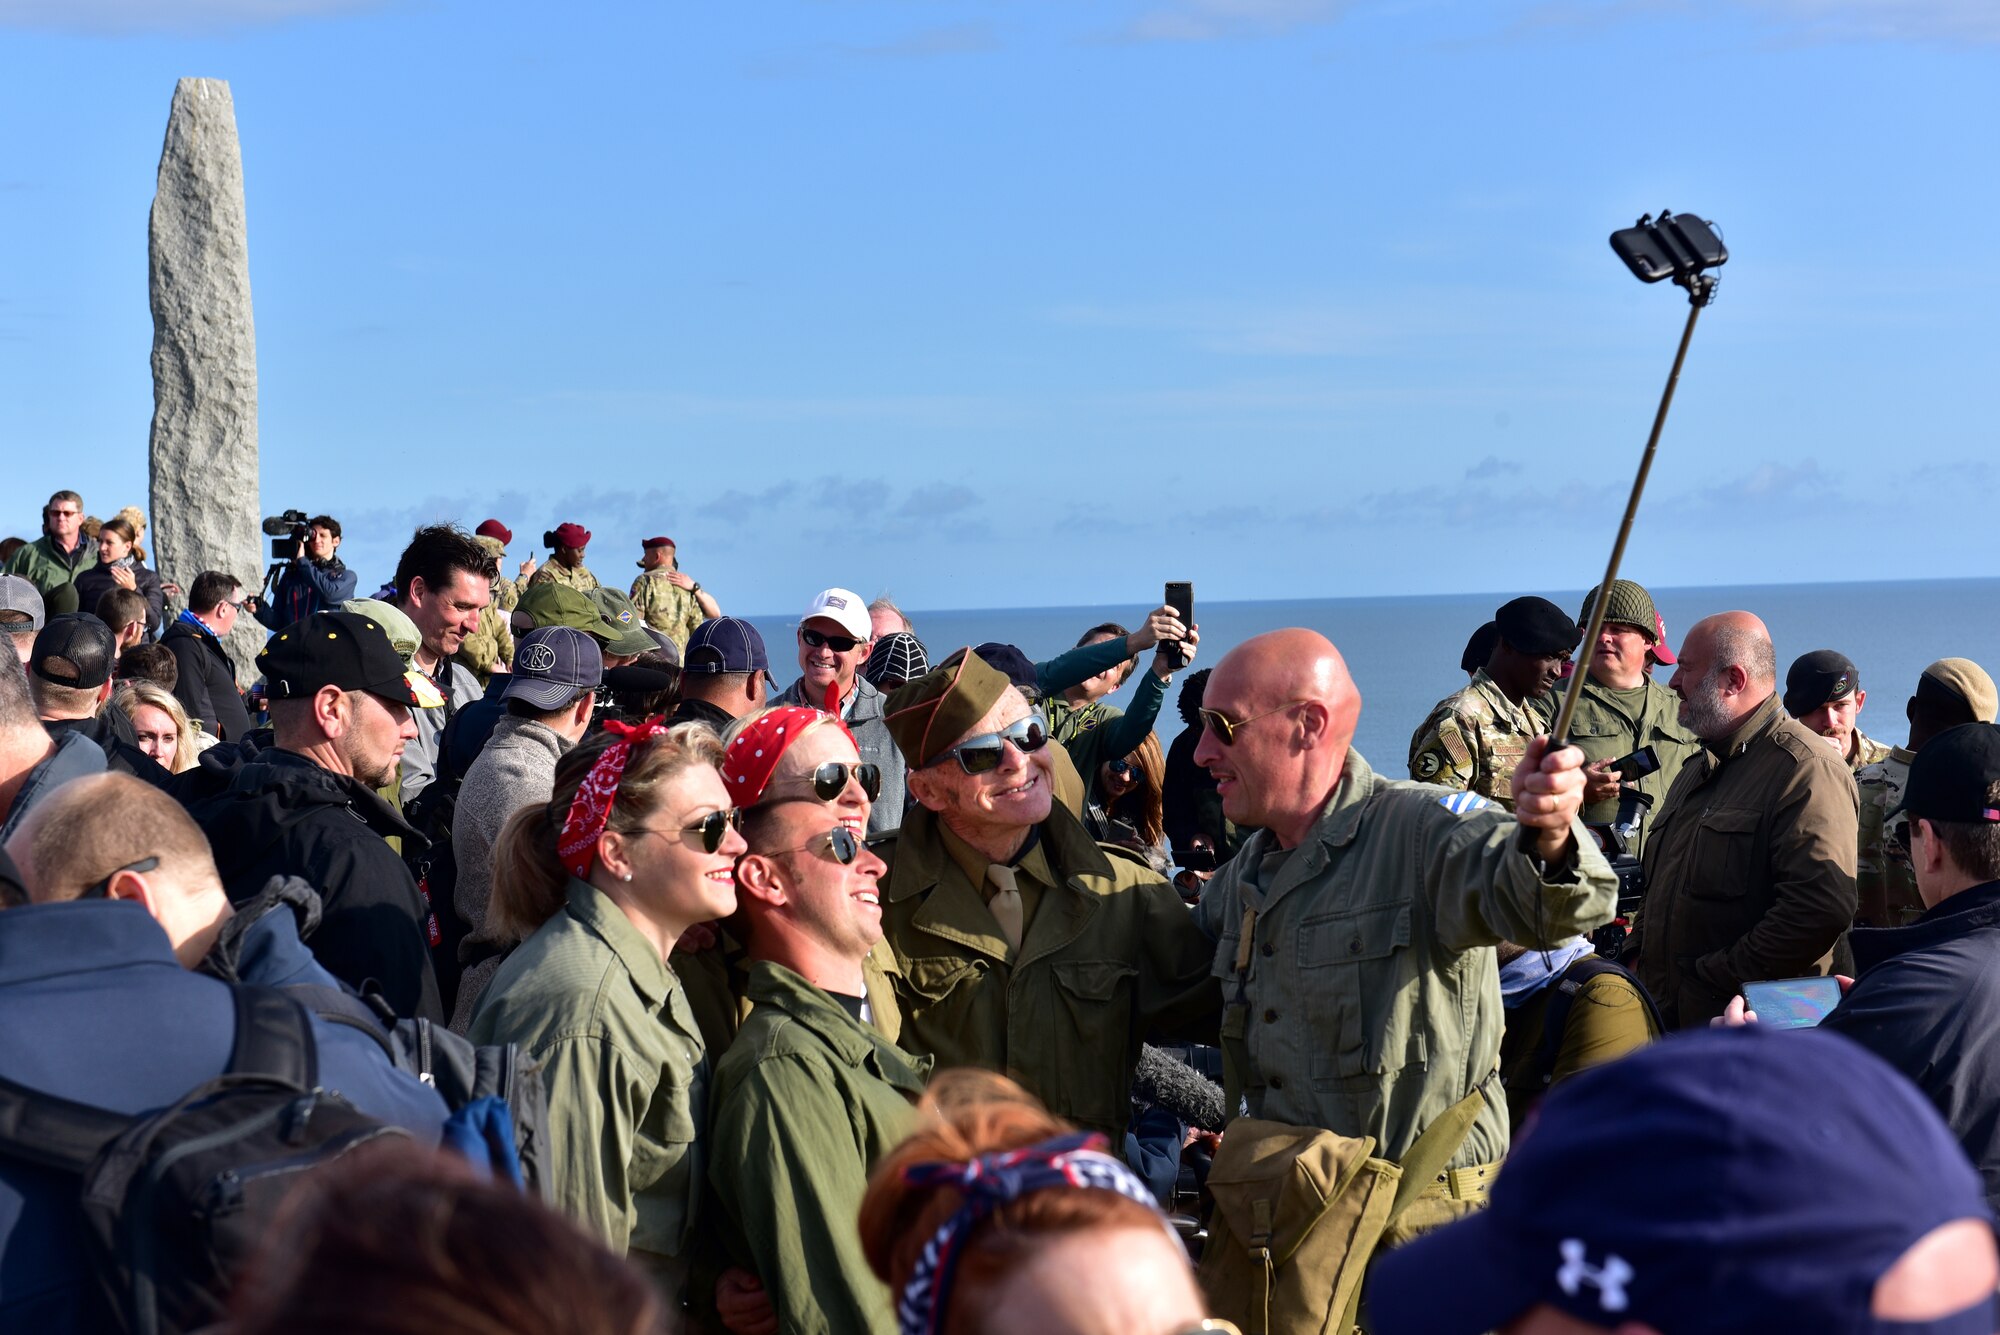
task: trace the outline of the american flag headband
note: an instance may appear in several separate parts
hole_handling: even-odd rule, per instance
[[[966,1240],[977,1224],[1003,1205],[1037,1191],[1062,1187],[1108,1190],[1159,1211],[1151,1190],[1121,1161],[1103,1152],[1107,1138],[1096,1133],[1075,1133],[1006,1152],[984,1155],[966,1162],[933,1162],[908,1165],[900,1174],[905,1183],[915,1186],[952,1186],[964,1195],[963,1203],[926,1244],[898,1300],[899,1335],[939,1335]]]

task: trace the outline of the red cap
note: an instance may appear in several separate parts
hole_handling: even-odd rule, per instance
[[[662,536],[645,538],[642,543],[642,548],[649,549],[667,547],[675,547],[676,545],[670,537]]]
[[[587,546],[592,536],[589,530],[578,524],[571,522],[566,522],[558,526],[554,531],[557,547],[571,547],[581,549]]]
[[[505,546],[511,545],[513,536],[511,531],[496,518],[489,518],[478,525],[475,531],[476,535],[495,538]]]
[[[1655,610],[1657,641],[1651,648],[1652,655],[1657,662],[1663,665],[1677,665],[1677,658],[1670,646],[1664,624],[1663,617]]]

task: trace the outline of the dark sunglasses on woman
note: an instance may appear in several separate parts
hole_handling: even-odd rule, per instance
[[[827,762],[816,767],[811,776],[813,793],[820,801],[829,802],[836,800],[846,788],[851,773],[869,801],[873,802],[879,795],[881,787],[881,771],[879,766],[865,762],[853,763]]]
[[[863,642],[850,637],[838,635],[825,635],[815,630],[800,628],[799,635],[802,641],[810,648],[829,648],[838,653],[849,652]]]
[[[1139,767],[1128,761],[1120,759],[1109,763],[1108,768],[1112,775],[1123,780],[1130,780],[1139,776]]]
[[[984,774],[997,769],[1004,758],[1005,747],[1009,742],[1024,754],[1031,754],[1043,748],[1049,742],[1049,732],[1039,714],[1031,714],[998,731],[972,737],[950,749],[933,764],[941,763],[948,758],[956,758],[963,771],[970,775]]]
[[[682,828],[681,833],[698,833],[703,851],[712,854],[718,851],[726,836],[725,831],[729,829],[741,830],[742,810],[732,807],[719,809],[710,813],[697,822]]]

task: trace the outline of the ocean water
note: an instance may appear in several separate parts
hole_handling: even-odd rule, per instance
[[[1781,689],[1785,670],[1798,655],[1821,648],[1837,649],[1856,663],[1867,698],[1858,722],[1864,734],[1899,744],[1908,734],[1903,708],[1924,666],[1940,657],[1967,657],[2000,674],[2000,579],[1651,589],[1675,648],[1693,621],[1719,611],[1745,608],[1764,619],[1775,641]],[[1201,603],[1197,587],[1196,617],[1203,639],[1194,667],[1211,666],[1236,644],[1266,630],[1296,625],[1322,631],[1341,649],[1364,699],[1355,745],[1380,772],[1403,778],[1411,735],[1436,702],[1465,684],[1457,665],[1466,640],[1510,595],[1494,594]],[[970,610],[909,610],[914,629],[935,660],[963,645],[994,641],[1014,643],[1039,662],[1070,648],[1090,626],[1109,620],[1135,626],[1148,609],[1134,605]],[[780,616],[752,616],[769,645],[774,675],[782,687],[797,678],[795,621]],[[1178,680],[1156,727],[1164,745],[1183,727],[1174,709]],[[1585,590],[1532,590],[1576,615]],[[1123,705],[1130,686],[1113,699]]]

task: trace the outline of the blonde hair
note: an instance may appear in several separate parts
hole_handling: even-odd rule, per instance
[[[196,767],[199,748],[199,730],[191,721],[177,698],[170,692],[150,680],[127,679],[120,682],[114,693],[113,702],[130,719],[135,719],[137,709],[142,706],[151,706],[167,714],[174,723],[176,734],[175,754],[171,772],[178,774]]]
[[[496,841],[492,859],[493,883],[486,917],[492,931],[504,943],[524,941],[564,907],[570,874],[558,855],[558,844],[570,807],[595,762],[616,739],[601,732],[566,753],[557,763],[553,793],[548,802],[526,805],[507,820]],[[682,723],[634,749],[620,782],[604,828],[621,834],[639,829],[650,818],[661,787],[686,770],[702,765],[719,768],[724,750],[712,729],[702,723]]]

